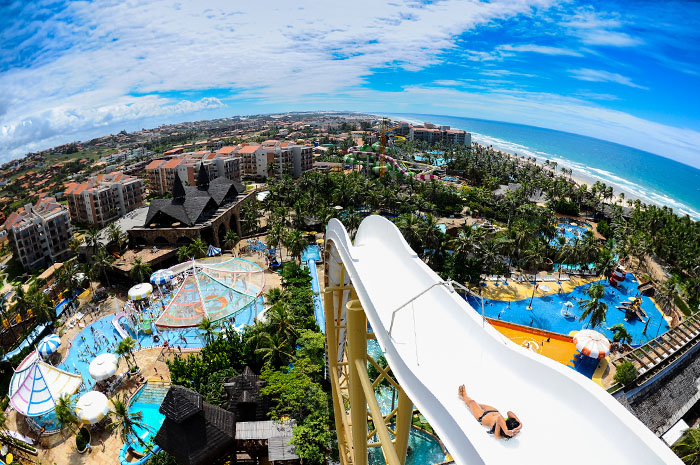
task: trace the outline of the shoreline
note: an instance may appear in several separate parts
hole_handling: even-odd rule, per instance
[[[623,207],[628,207],[627,200],[639,200],[645,204],[671,208],[675,214],[681,217],[687,215],[694,221],[700,221],[700,210],[667,195],[625,179],[612,172],[592,167],[584,166],[577,162],[563,158],[554,154],[539,152],[533,148],[522,146],[522,152],[512,148],[507,149],[497,142],[510,143],[509,141],[479,133],[471,132],[472,142],[484,147],[513,156],[517,156],[519,160],[527,162],[527,158],[534,158],[536,164],[547,169],[546,160],[557,163],[557,175],[564,176],[559,170],[563,168],[572,169],[572,174],[566,177],[571,179],[578,185],[586,184],[589,188],[597,181],[613,188],[613,197],[609,203],[618,204],[621,198],[620,194],[624,194]],[[392,121],[403,121],[419,125],[424,124],[420,121],[397,114],[391,117]],[[589,173],[589,170],[601,172],[601,174]],[[602,173],[608,174],[606,178]],[[585,174],[580,171],[585,170]],[[618,180],[608,178],[617,178]],[[629,186],[624,185],[626,182]]]

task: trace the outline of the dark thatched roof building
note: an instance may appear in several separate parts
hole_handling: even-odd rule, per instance
[[[172,198],[152,199],[143,226],[132,227],[128,232],[130,245],[134,247],[145,246],[177,246],[186,245],[198,238],[211,245],[222,248],[226,232],[233,231],[240,237],[242,234],[240,222],[240,209],[244,203],[255,199],[255,191],[247,192],[245,186],[240,183],[221,176],[210,181],[204,165],[200,165],[196,186],[185,186],[177,173],[174,180]]]
[[[248,367],[246,366],[242,374],[235,377],[230,381],[224,384],[224,386],[228,399],[227,409],[235,414],[238,421],[246,421],[265,420],[268,407],[267,403],[264,398],[260,395],[260,389],[265,386],[265,382]]]
[[[174,385],[169,390],[161,405],[160,410],[166,417],[155,438],[155,443],[172,456],[182,465],[196,465],[213,464],[228,457],[235,462],[235,455],[236,443],[235,439],[236,427],[235,415],[231,412],[204,402],[201,395],[184,387]]]

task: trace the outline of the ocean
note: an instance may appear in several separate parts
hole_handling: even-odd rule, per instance
[[[470,118],[436,115],[410,114],[392,114],[390,118],[415,123],[430,122],[471,132],[473,141],[505,152],[534,157],[541,161],[548,160],[557,162],[557,169],[564,167],[572,169],[572,176],[584,180],[590,185],[598,180],[612,186],[616,194],[624,192],[626,198],[639,198],[642,202],[671,207],[677,214],[687,215],[696,220],[700,220],[700,170],[690,166],[647,152],[618,144],[580,135],[531,126]]]

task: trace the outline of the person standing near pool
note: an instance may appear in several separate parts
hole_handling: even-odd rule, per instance
[[[504,418],[495,407],[484,404],[480,404],[476,402],[468,396],[464,384],[458,387],[458,396],[469,408],[472,414],[478,422],[482,425],[490,428],[487,434],[492,434],[499,439],[510,439],[519,434],[522,428],[522,423],[516,415],[511,411],[507,412],[508,417]]]

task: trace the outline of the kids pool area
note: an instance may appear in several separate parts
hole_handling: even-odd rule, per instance
[[[587,289],[594,283],[604,283],[605,293],[601,301],[607,304],[608,308],[606,320],[601,326],[593,328],[612,340],[614,333],[609,329],[616,324],[623,324],[632,337],[632,345],[640,345],[668,331],[669,325],[651,298],[641,295],[641,307],[649,317],[647,323],[637,320],[625,321],[625,311],[615,308],[637,295],[637,281],[632,273],[627,273],[625,279],[616,288],[602,280],[579,286],[567,293],[562,292],[532,299],[532,310],[526,309],[530,304],[530,298],[515,301],[493,300],[488,299],[484,301],[484,313],[488,317],[566,335],[586,328],[588,321],[578,321],[582,313],[579,303],[588,299]],[[469,296],[468,301],[477,312],[481,313],[481,299]],[[553,282],[550,286],[557,286]]]
[[[565,239],[565,244],[574,243],[578,240],[582,240],[584,236],[587,232],[592,231],[591,225],[587,224],[561,223],[556,224],[557,234],[555,238],[550,241],[550,245],[553,246],[558,247],[562,245],[559,238],[562,237]]]
[[[128,409],[130,413],[134,413],[141,412],[142,417],[141,422],[148,428],[135,427],[135,433],[147,446],[152,447],[153,439],[164,421],[165,417],[159,410],[161,404],[167,393],[169,385],[154,385],[149,382],[137,392],[132,399]],[[132,449],[138,454],[143,455],[148,452],[142,443],[132,436],[130,444],[123,446]]]

